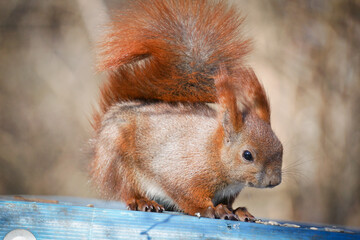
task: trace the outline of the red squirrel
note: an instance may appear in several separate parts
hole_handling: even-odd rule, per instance
[[[108,73],[108,81],[101,87],[100,108],[94,115],[93,126],[95,130],[95,136],[92,141],[93,160],[90,166],[92,179],[106,198],[123,201],[130,210],[161,212],[168,209],[181,211],[187,214],[204,217],[248,221],[253,221],[254,217],[244,208],[232,209],[232,203],[245,186],[262,188],[277,186],[281,181],[282,145],[271,128],[269,103],[264,90],[252,69],[244,65],[244,58],[250,49],[250,41],[241,37],[240,28],[243,21],[234,6],[228,6],[224,1],[188,0],[138,0],[131,2],[127,8],[116,15],[102,44],[99,69]],[[214,107],[207,103],[216,103]]]

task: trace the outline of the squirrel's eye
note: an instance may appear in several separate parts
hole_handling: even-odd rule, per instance
[[[245,160],[249,161],[253,161],[253,157],[250,151],[246,150],[242,153],[244,154],[242,155]]]

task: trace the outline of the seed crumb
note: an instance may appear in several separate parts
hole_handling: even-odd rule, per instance
[[[285,223],[280,226],[288,227],[299,228],[300,228],[300,226],[295,224]]]

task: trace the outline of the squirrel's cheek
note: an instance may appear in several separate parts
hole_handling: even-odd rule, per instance
[[[250,167],[246,169],[245,170],[244,172],[243,170],[241,176],[245,185],[251,187],[259,187],[259,185],[261,178],[259,172],[259,170],[254,167]]]

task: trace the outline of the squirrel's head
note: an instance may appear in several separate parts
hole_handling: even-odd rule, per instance
[[[226,124],[231,124],[227,120],[223,121],[224,136],[223,141],[223,146],[221,156],[223,162],[227,169],[228,176],[230,181],[242,183],[246,186],[263,188],[264,187],[273,187],[281,183],[281,173],[283,149],[282,145],[272,130],[270,124],[256,116],[255,114],[250,113],[244,116],[242,127],[237,131],[231,126]]]
[[[222,139],[221,160],[224,164],[228,177],[228,181],[232,183],[238,183],[253,187],[273,187],[281,183],[281,173],[283,149],[282,145],[272,130],[270,123],[270,108],[264,91],[261,85],[252,71],[248,69],[243,71],[238,81],[231,79],[222,71],[216,80],[216,85],[220,107],[219,116],[221,124],[219,127],[222,133]]]

